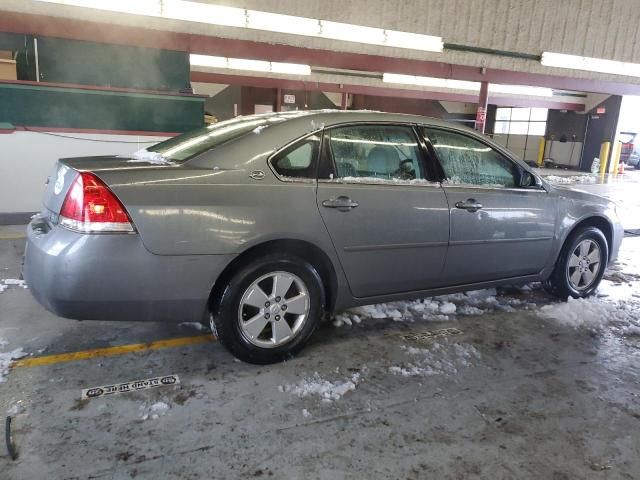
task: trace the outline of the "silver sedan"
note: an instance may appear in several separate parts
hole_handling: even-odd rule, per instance
[[[279,361],[301,350],[326,312],[336,312],[352,306],[540,280],[551,293],[563,298],[588,296],[596,290],[608,263],[616,257],[623,235],[613,204],[603,198],[546,184],[521,160],[490,140],[469,129],[424,117],[370,112],[307,111],[236,118],[181,135],[130,156],[60,159],[48,179],[42,212],[29,223],[24,275],[35,297],[52,312],[73,319],[208,321],[221,342],[240,359],[258,364]]]

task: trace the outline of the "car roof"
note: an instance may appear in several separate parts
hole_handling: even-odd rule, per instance
[[[353,122],[386,122],[413,123],[451,128],[455,128],[476,134],[478,133],[474,130],[459,124],[449,122],[431,117],[409,114],[391,113],[368,110],[352,110],[324,109],[322,110],[312,110],[270,113],[257,115],[246,116],[247,119],[258,118],[263,118],[266,120],[280,118],[288,118],[284,123],[303,122],[312,121],[317,124],[319,128]]]

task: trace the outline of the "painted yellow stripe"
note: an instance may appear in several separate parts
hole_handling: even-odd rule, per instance
[[[53,355],[44,356],[21,359],[16,361],[12,364],[12,368],[31,367],[50,365],[66,362],[90,359],[98,357],[113,356],[136,352],[184,346],[216,341],[216,339],[212,334],[187,337],[182,337],[145,343],[123,345],[119,346],[86,350]]]
[[[27,235],[21,234],[0,234],[0,240],[16,240],[25,239]]]

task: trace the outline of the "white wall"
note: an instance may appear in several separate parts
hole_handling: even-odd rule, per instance
[[[168,138],[157,136],[116,135],[99,134],[15,131],[9,134],[0,134],[0,213],[34,212],[41,210],[41,197],[46,179],[58,158],[80,156],[119,154],[130,153]]]
[[[539,143],[542,136],[529,135],[503,134],[495,134],[492,139],[526,161],[536,161],[538,156]]]
[[[618,133],[623,131],[626,132],[633,132],[640,133],[640,118],[639,114],[640,110],[640,96],[624,96],[622,100],[620,114],[618,122]]]

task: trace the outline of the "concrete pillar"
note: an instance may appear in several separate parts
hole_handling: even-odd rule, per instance
[[[479,98],[476,116],[476,123],[475,128],[481,133],[485,133],[485,128],[486,118],[488,103],[488,81],[482,81],[479,96]]]
[[[347,109],[348,99],[348,93],[344,92],[342,92],[341,103],[341,108],[342,110],[346,110]]]
[[[278,112],[282,111],[282,90],[281,88],[277,88],[276,93],[276,106],[275,111]]]

